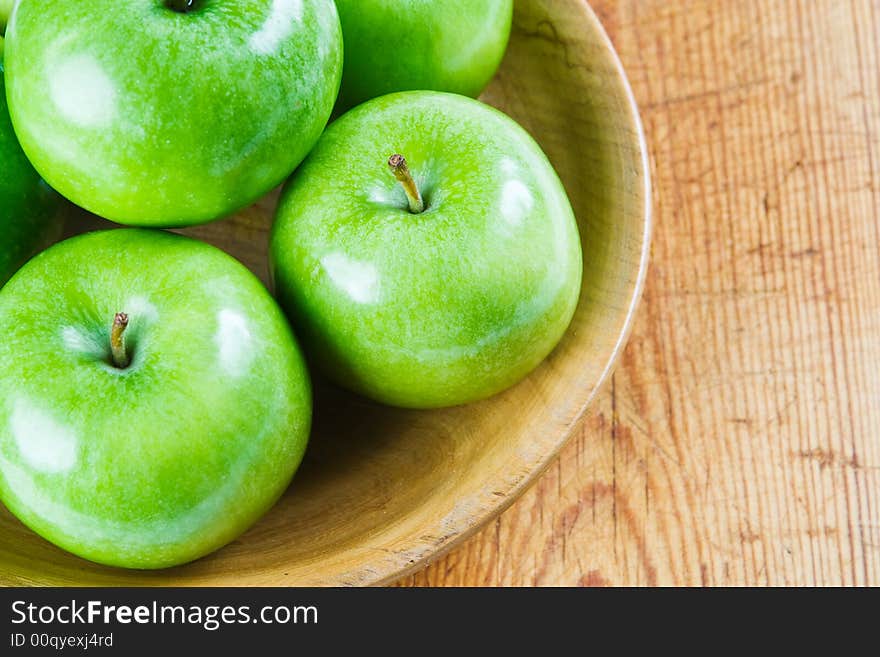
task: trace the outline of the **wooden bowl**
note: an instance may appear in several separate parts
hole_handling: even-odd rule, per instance
[[[391,582],[447,551],[509,505],[538,476],[564,443],[613,365],[625,342],[646,271],[650,231],[649,176],[645,146],[636,107],[618,59],[596,16],[582,0],[524,0],[517,3],[512,41],[502,69],[483,99],[517,119],[543,146],[567,187],[579,222],[585,260],[583,290],[575,319],[562,344],[528,379],[505,393],[482,403],[440,411],[414,412],[379,406],[316,382],[316,422],[307,458],[285,497],[246,535],[212,556],[186,566],[159,572],[124,571],[95,565],[61,551],[30,532],[4,510],[0,514],[0,583],[14,585],[359,585]],[[277,193],[228,220],[184,231],[226,249],[267,280],[267,238]],[[95,219],[76,219],[73,233],[100,225]]]

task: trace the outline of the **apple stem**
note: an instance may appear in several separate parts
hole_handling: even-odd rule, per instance
[[[193,10],[194,6],[196,0],[165,0],[165,4],[170,9],[182,13],[188,13]]]
[[[120,369],[127,368],[130,362],[125,345],[125,338],[124,334],[129,322],[129,316],[124,313],[117,313],[114,318],[110,338],[111,354],[113,365]]]
[[[425,205],[421,193],[412,176],[407,164],[405,157],[399,154],[395,154],[390,157],[388,161],[389,166],[396,179],[400,182],[406,194],[409,204],[409,209],[411,213],[416,214],[422,213],[425,209]]]

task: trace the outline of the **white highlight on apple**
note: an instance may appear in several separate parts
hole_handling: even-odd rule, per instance
[[[375,303],[379,299],[380,283],[378,272],[373,264],[354,260],[342,253],[334,252],[323,257],[320,262],[330,278],[336,286],[348,294],[351,299],[358,303],[365,304]]]
[[[157,307],[144,296],[134,296],[125,301],[122,306],[133,322],[142,322],[153,323],[157,321],[159,317],[159,313]]]
[[[500,162],[500,168],[503,173],[507,176],[516,176],[519,172],[519,167],[516,161],[509,157],[503,157]]]
[[[105,348],[98,338],[84,329],[74,326],[66,326],[62,328],[61,335],[64,348],[69,351],[100,357],[105,352]]]
[[[261,55],[269,55],[274,53],[286,37],[290,35],[293,30],[294,24],[302,21],[304,9],[303,0],[273,0],[269,16],[259,30],[251,35],[249,42],[250,49],[254,52]]]
[[[396,200],[387,188],[377,185],[371,188],[368,192],[367,197],[370,202],[381,205],[390,205]],[[403,197],[405,202],[405,197]]]
[[[511,179],[506,182],[502,189],[500,203],[500,210],[503,217],[509,224],[516,225],[520,225],[534,206],[534,198],[531,192],[523,182],[517,179]]]
[[[112,81],[99,63],[90,55],[82,54],[59,63],[49,75],[49,89],[52,100],[61,113],[78,125],[89,128],[97,128],[105,126],[117,117],[116,89]]]
[[[247,372],[254,357],[254,350],[252,346],[252,337],[246,318],[236,311],[225,308],[218,313],[218,326],[215,339],[218,349],[221,366],[229,374],[236,377],[241,376]]]
[[[10,428],[20,454],[26,463],[39,472],[54,474],[62,473],[71,470],[77,463],[77,438],[71,430],[60,423],[48,413],[24,398],[18,398],[14,404],[10,422]]]

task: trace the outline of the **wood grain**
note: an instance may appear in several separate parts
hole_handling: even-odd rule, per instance
[[[572,442],[533,488],[503,515],[456,551],[401,583],[411,585],[880,585],[880,176],[880,5],[873,0],[595,0],[593,4],[617,46],[643,112],[653,164],[656,226],[652,266],[642,308],[622,363]]]

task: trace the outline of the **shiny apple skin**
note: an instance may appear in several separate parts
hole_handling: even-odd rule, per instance
[[[191,13],[169,10],[161,0],[22,0],[13,12],[7,31],[6,55],[8,96],[11,116],[24,151],[40,174],[60,193],[87,210],[118,223],[151,227],[175,227],[198,224],[224,217],[252,203],[288,177],[321,135],[336,100],[342,69],[341,29],[333,0],[197,0]]]
[[[311,417],[311,385],[301,354],[283,314],[261,283],[242,265],[219,250],[195,240],[159,231],[127,229],[92,233],[62,242],[32,259],[0,292],[0,496],[11,512],[44,538],[85,559],[122,568],[155,569],[186,563],[214,551],[240,535],[271,507],[288,485],[306,449]],[[126,347],[132,363],[120,369],[110,361],[109,333],[117,312],[127,312]]]
[[[335,382],[378,401],[402,407],[435,408],[472,402],[498,393],[522,379],[550,353],[564,335],[578,303],[582,276],[582,257],[577,225],[564,188],[543,151],[519,125],[498,111],[470,98],[437,92],[404,92],[369,101],[333,123],[285,189],[279,207],[270,250],[276,292],[317,368]],[[390,155],[404,154],[428,207],[422,214],[411,214],[403,190],[386,166]]]

